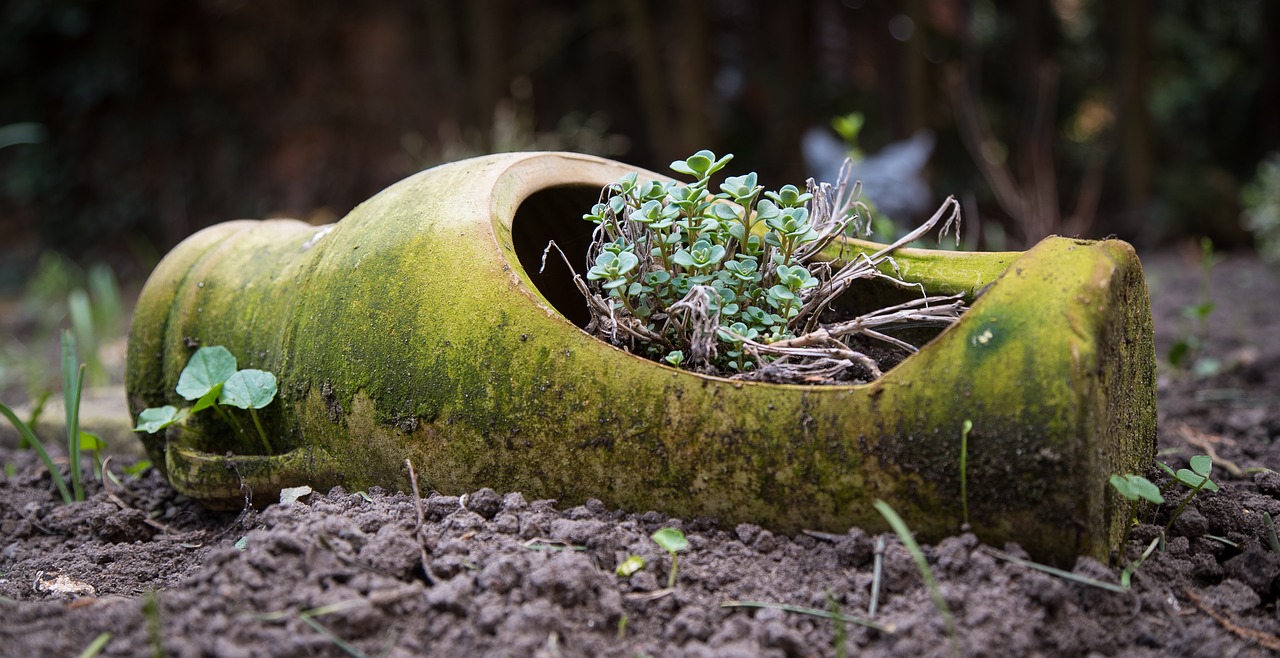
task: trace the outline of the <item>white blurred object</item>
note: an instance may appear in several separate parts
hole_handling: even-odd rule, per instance
[[[908,139],[890,143],[878,152],[866,156],[852,166],[851,181],[860,180],[863,186],[863,199],[874,203],[879,213],[899,221],[912,219],[926,214],[934,208],[932,192],[922,175],[937,140],[930,130],[920,130]],[[809,174],[819,182],[835,182],[841,165],[848,153],[844,143],[829,130],[812,126],[802,136],[802,151]]]

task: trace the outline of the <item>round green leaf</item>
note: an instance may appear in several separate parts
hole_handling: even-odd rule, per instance
[[[243,409],[259,409],[264,407],[273,400],[277,392],[277,381],[275,376],[269,372],[253,369],[236,371],[224,384],[219,400],[220,403]]]
[[[1191,470],[1198,474],[1206,477],[1210,474],[1212,467],[1212,459],[1206,455],[1195,455],[1190,460],[1190,464]]]
[[[167,405],[162,407],[145,409],[140,413],[135,431],[154,433],[166,428],[185,418],[187,413],[185,409],[180,411],[171,405]]]
[[[1153,503],[1158,504],[1164,504],[1164,499],[1158,487],[1144,477],[1132,474],[1125,475],[1133,492],[1136,496]]]
[[[678,529],[669,527],[664,527],[653,533],[652,538],[657,544],[669,553],[674,553],[683,551],[687,549],[689,545],[684,533]]]
[[[193,354],[181,374],[175,391],[188,400],[196,400],[208,393],[214,387],[227,381],[236,371],[237,364],[234,356],[225,348],[220,345],[210,347],[202,347]]]

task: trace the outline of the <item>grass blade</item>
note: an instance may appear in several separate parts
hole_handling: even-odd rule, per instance
[[[1129,590],[1121,585],[1098,580],[1046,565],[1027,560],[993,549],[984,547],[984,551],[996,558],[1021,566],[1033,569],[1078,583],[1110,591],[1123,593]]]
[[[29,427],[19,419],[9,407],[0,402],[0,413],[6,417],[24,440],[32,447],[43,462],[65,503],[72,503],[73,499],[60,472],[56,467],[48,453]]]
[[[340,638],[318,621],[310,614],[304,612],[299,614],[299,618],[314,630],[322,635],[345,653],[353,658],[368,658],[365,654],[357,648]]]
[[[722,608],[740,607],[751,608],[767,608],[802,614],[855,624],[887,633],[893,633],[896,629],[891,625],[883,625],[867,619],[819,609],[781,603],[762,601],[743,601],[731,600],[721,603]]]
[[[958,638],[958,634],[954,619],[946,602],[942,595],[932,571],[921,549],[902,518],[884,501],[877,499],[874,503],[874,507],[886,520],[912,556],[922,577],[927,585],[934,603],[943,619],[946,626],[953,655],[958,657],[963,655]]]
[[[66,421],[68,454],[73,497],[74,501],[82,501],[85,497],[82,478],[80,455],[79,417],[79,408],[84,377],[84,366],[78,363],[74,333],[69,330],[64,330],[61,343],[62,351],[62,380]]]
[[[960,480],[962,511],[962,520],[965,527],[969,527],[969,514],[967,496],[967,463],[968,441],[969,435],[973,428],[973,424],[971,420],[967,419],[963,421],[961,433],[960,460]]]
[[[111,633],[103,632],[98,635],[78,656],[78,658],[93,658],[99,655],[110,641],[112,637]]]

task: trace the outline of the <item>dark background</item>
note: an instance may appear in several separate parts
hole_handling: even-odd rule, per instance
[[[1280,3],[1267,0],[909,0],[524,2],[519,0],[326,2],[318,0],[4,0],[0,2],[0,127],[11,143],[0,148],[0,290],[21,291],[42,254],[61,252],[77,263],[108,262],[124,281],[139,280],[168,248],[202,226],[228,219],[285,215],[328,222],[399,178],[440,162],[492,151],[543,148],[589,151],[658,170],[700,148],[736,153],[735,170],[758,170],[768,186],[804,181],[801,133],[854,110],[867,116],[859,145],[869,152],[928,127],[938,138],[928,173],[935,196],[955,194],[964,201],[970,226],[998,226],[1012,249],[1054,232],[1095,238],[1115,234],[1147,248],[1206,234],[1222,247],[1245,246],[1251,237],[1241,229],[1239,192],[1266,154],[1280,147]]]

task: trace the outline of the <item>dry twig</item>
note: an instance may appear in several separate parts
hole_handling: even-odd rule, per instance
[[[425,522],[420,493],[416,476],[411,460],[407,459],[405,461],[408,470],[417,518],[417,524],[415,528],[415,538],[419,548],[421,569],[423,573],[423,577],[427,585],[434,585],[434,581],[431,575],[429,567],[429,560],[423,536],[423,529]]]
[[[1183,593],[1202,611],[1221,625],[1228,631],[1244,639],[1256,642],[1261,646],[1272,651],[1280,651],[1280,637],[1252,628],[1241,625],[1234,620],[1230,612],[1218,612],[1211,608],[1201,597],[1191,590],[1183,588]]]

